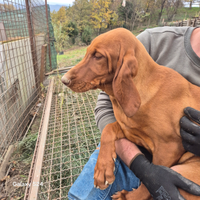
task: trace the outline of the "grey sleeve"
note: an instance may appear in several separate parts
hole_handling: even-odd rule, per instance
[[[100,92],[100,93],[98,97],[97,104],[95,110],[95,117],[96,123],[100,131],[101,132],[102,132],[104,128],[107,124],[112,123],[116,121],[113,110],[112,104],[108,95],[104,92]],[[148,31],[147,30],[145,31],[137,36],[137,37],[143,44],[149,53],[150,51],[150,35]]]
[[[98,94],[98,99],[97,104],[95,110],[95,119],[98,127],[100,131],[101,132],[102,132],[104,128],[107,124],[112,123],[116,121],[113,110],[112,104],[108,95],[104,92],[100,92],[99,96]]]

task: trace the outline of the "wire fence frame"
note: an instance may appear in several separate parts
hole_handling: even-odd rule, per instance
[[[99,92],[99,90],[91,91],[84,93],[75,93],[61,83],[59,76],[54,78],[53,93],[50,107],[47,107],[47,99],[50,100],[49,94],[52,89],[48,90],[44,108],[43,115],[40,126],[40,130],[42,130],[42,126],[47,126],[46,122],[44,122],[47,117],[43,116],[50,111],[49,116],[48,128],[45,132],[39,131],[38,138],[36,145],[34,154],[29,175],[28,185],[31,186],[26,188],[25,197],[24,199],[67,199],[69,189],[81,172],[84,166],[87,162],[90,156],[97,146],[100,141],[100,137],[101,135],[96,125],[94,114],[94,110]],[[42,168],[40,162],[37,166],[37,163],[39,156],[42,152],[38,150],[41,143],[45,146],[42,161]],[[44,135],[46,133],[46,140],[45,144],[41,141]],[[37,186],[37,191],[32,191],[36,188]],[[37,179],[40,172],[39,180]]]
[[[41,59],[41,54],[42,46],[49,43],[48,32],[48,14],[47,4],[42,0],[3,0],[3,3],[0,3],[0,166],[10,145],[19,140],[25,132],[28,124],[33,116],[30,113],[33,106],[38,102],[40,94],[40,83]],[[48,56],[48,52],[45,56]],[[47,59],[51,60],[51,57]]]

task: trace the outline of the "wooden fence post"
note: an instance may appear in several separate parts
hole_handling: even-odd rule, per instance
[[[187,26],[190,26],[191,24],[191,19],[187,19]]]

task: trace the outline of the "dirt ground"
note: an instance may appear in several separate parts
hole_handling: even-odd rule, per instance
[[[15,146],[14,152],[12,155],[7,167],[7,176],[6,176],[1,180],[0,181],[0,200],[22,200],[24,197],[25,192],[26,188],[25,184],[27,183],[30,169],[31,165],[32,157],[34,152],[34,148],[37,137],[38,132],[42,115],[46,91],[46,86],[45,88],[39,100],[40,100],[32,110],[31,113],[33,113],[37,110],[37,106],[39,103],[40,107],[38,113],[28,133],[28,136],[31,137],[31,135],[35,135],[33,140],[34,144],[28,149],[31,154],[28,159],[23,159],[22,154],[17,153],[19,144],[18,142]],[[47,86],[48,84],[48,80],[44,85]]]

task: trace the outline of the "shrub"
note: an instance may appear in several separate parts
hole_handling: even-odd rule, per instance
[[[30,163],[32,159],[32,155],[33,155],[37,139],[38,133],[34,133],[36,134],[31,134],[29,135],[24,139],[18,143],[17,150],[15,151],[15,155],[16,154],[20,155],[20,159],[25,162],[28,163]]]
[[[81,39],[83,40],[81,41],[87,44],[88,46],[92,40],[92,36],[91,38],[92,34],[92,29],[88,26],[86,26],[83,31]]]
[[[62,32],[66,34],[72,39],[72,43],[74,44],[75,43],[75,39],[78,35],[79,31],[78,33],[78,29],[76,23],[75,23],[71,21],[69,23],[65,24],[62,28]]]
[[[70,46],[69,41],[69,36],[62,32],[62,26],[60,25],[53,24],[54,32],[55,40],[56,40],[55,44],[56,50],[57,52],[61,52],[62,51]]]

